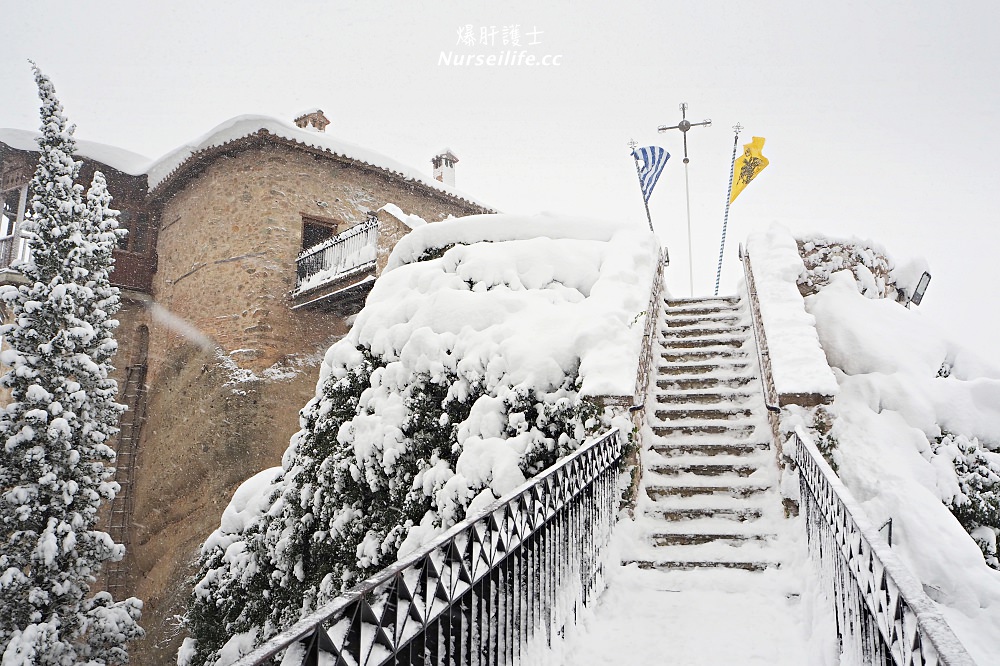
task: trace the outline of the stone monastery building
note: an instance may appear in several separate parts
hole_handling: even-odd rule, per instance
[[[106,585],[117,598],[134,595],[146,601],[142,621],[149,637],[134,653],[134,663],[171,663],[177,647],[175,615],[183,613],[200,544],[217,525],[231,494],[244,479],[278,462],[298,424],[297,412],[314,394],[319,362],[328,346],[347,331],[345,319],[358,311],[396,242],[409,230],[407,212],[431,223],[448,217],[494,212],[454,190],[455,155],[446,149],[433,158],[434,180],[374,152],[336,140],[324,132],[329,120],[318,110],[302,114],[292,124],[260,116],[240,116],[154,162],[110,146],[78,141],[78,158],[84,162],[80,183],[88,184],[95,169],[103,171],[127,236],[115,251],[112,282],[122,289],[116,377],[127,412],[122,416],[117,479],[124,490],[111,508],[107,529],[129,548],[126,560],[107,572]],[[0,130],[0,284],[22,279],[10,266],[28,250],[19,232],[37,159],[36,133],[19,130]]]

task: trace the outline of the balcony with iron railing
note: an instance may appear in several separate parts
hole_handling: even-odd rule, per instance
[[[293,309],[304,308],[321,308],[348,313],[359,308],[373,285],[378,247],[378,217],[372,213],[366,221],[301,252],[297,258],[296,287],[292,295],[294,302]]]

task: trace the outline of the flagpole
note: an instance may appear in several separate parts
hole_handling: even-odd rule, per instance
[[[650,209],[649,211],[648,201],[645,196],[642,192],[642,183],[639,163],[637,159],[635,159],[636,169],[639,180],[640,188],[640,192],[642,196],[644,202],[645,210],[650,231],[655,233],[651,220]]]
[[[686,119],[686,111],[688,107],[688,103],[684,102],[679,105],[682,115],[682,121],[674,126],[662,126],[658,127],[658,132],[662,133],[672,129],[677,129],[682,131],[684,152],[685,179],[687,214],[687,224],[689,255],[689,282],[690,294],[693,298],[693,260],[691,226],[689,182],[688,166],[689,162],[687,147],[687,133],[692,127],[699,126],[709,127],[713,123],[709,118],[699,123],[692,123]]]
[[[689,251],[689,295],[693,298],[693,261],[690,206],[689,181],[688,170],[689,160],[686,156],[684,159],[685,181],[686,200],[687,212],[687,236]],[[686,149],[686,133],[685,136],[685,151]]]
[[[632,149],[632,153],[635,163],[638,181],[640,186],[640,193],[643,199],[649,227],[651,232],[655,233],[651,220],[650,211],[648,205],[648,200],[643,192],[641,171],[638,159],[635,153],[635,148],[638,144],[633,140],[627,145]]]
[[[732,192],[735,164],[737,153],[739,132],[744,128],[738,124],[733,127],[735,133],[728,192],[727,193],[725,210],[717,272],[715,284],[714,296],[718,296],[726,235]]]

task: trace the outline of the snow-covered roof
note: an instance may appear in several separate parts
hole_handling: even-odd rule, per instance
[[[262,132],[308,147],[379,169],[407,181],[415,182],[486,209],[490,207],[457,190],[414,169],[379,153],[336,138],[328,134],[301,128],[294,125],[271,117],[255,115],[243,115],[231,119],[219,125],[201,137],[169,153],[152,164],[148,170],[149,188],[153,191],[176,172],[195,155],[206,150],[219,147]]]
[[[120,148],[99,143],[76,139],[76,157],[87,158],[104,164],[129,175],[141,175],[145,173],[153,161],[149,158]],[[38,152],[37,138],[41,135],[35,131],[7,128],[0,128],[0,142],[14,149],[23,151]]]

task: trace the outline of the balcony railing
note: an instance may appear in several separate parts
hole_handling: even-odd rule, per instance
[[[589,443],[490,506],[467,517],[430,544],[389,567],[303,619],[236,663],[243,666],[270,663],[270,658],[284,652],[282,664],[416,665],[421,664],[514,664],[531,648],[546,649],[603,589],[608,547],[621,493],[619,479],[623,449],[617,429]]]
[[[823,586],[834,597],[838,634],[841,639],[843,653],[853,655],[853,663],[904,666],[975,666],[973,661],[916,579],[886,543],[805,433],[800,430],[795,434],[792,455],[799,469],[800,504],[805,516],[810,555],[819,562]]]
[[[340,234],[301,252],[297,259],[297,278],[296,291],[300,293],[350,273],[373,267],[377,257],[378,217],[371,216],[363,223],[355,226]]]
[[[19,234],[0,237],[0,270],[10,268],[12,264],[27,258],[30,250],[27,239]]]

